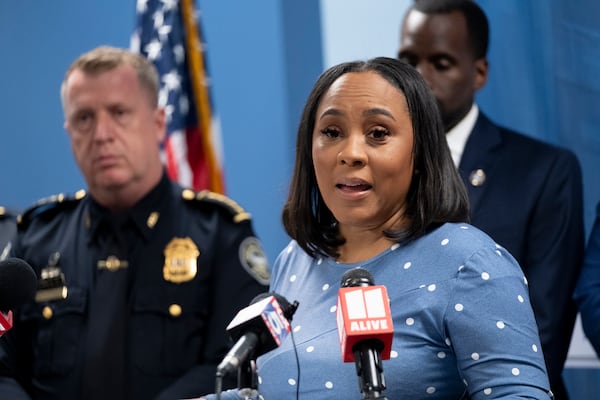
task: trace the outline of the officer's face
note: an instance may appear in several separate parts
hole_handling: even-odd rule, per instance
[[[64,109],[65,115],[65,127],[69,134],[74,155],[92,194],[98,194],[121,191],[134,195],[149,190],[158,180],[162,171],[159,153],[159,145],[165,135],[165,122],[164,111],[152,105],[147,90],[140,85],[135,71],[130,65],[123,65],[114,69],[94,74],[87,74],[79,70],[73,71],[66,82]]]
[[[339,223],[340,232],[347,238],[369,232],[378,234],[383,240],[382,230],[396,226],[403,222],[406,199],[413,173],[413,152],[414,134],[406,100],[402,92],[377,73],[372,72],[346,73],[336,80],[322,97],[315,116],[315,125],[312,138],[312,156],[318,186],[324,201]]]
[[[455,126],[466,114],[470,109],[474,99],[475,92],[485,85],[487,77],[487,62],[485,58],[475,59],[468,42],[468,34],[464,16],[458,12],[453,12],[445,14],[433,14],[429,15],[412,9],[406,16],[403,22],[398,58],[406,61],[415,67],[421,74],[433,92],[438,102],[446,131]]]

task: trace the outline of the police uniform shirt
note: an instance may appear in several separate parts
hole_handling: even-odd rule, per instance
[[[224,329],[238,311],[247,306],[258,293],[265,291],[268,278],[266,258],[254,233],[249,215],[234,202],[223,196],[208,192],[197,193],[180,188],[164,175],[157,187],[127,213],[116,215],[104,209],[84,193],[69,199],[58,197],[34,207],[23,214],[13,254],[27,261],[41,277],[51,260],[64,276],[67,298],[42,299],[23,307],[0,349],[0,375],[8,376],[16,370],[19,383],[36,399],[74,399],[108,396],[112,399],[140,399],[193,397],[214,390],[215,368],[231,344]],[[0,393],[9,386],[4,379],[0,379]],[[101,283],[104,275],[109,281]]]

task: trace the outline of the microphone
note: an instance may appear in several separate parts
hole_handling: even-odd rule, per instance
[[[29,264],[23,260],[18,258],[8,258],[0,261],[0,337],[12,328],[12,310],[33,299],[35,295],[37,287],[37,278],[35,273]]]
[[[361,268],[354,268],[343,274],[341,281],[341,287],[338,293],[337,312],[337,323],[343,362],[355,362],[357,374],[359,378],[359,388],[365,399],[386,399],[380,394],[386,388],[383,372],[382,359],[390,359],[393,334],[393,326],[386,286],[375,286],[372,275],[367,271]]]
[[[257,296],[253,299],[249,306],[239,311],[226,329],[231,338],[236,342],[222,361],[217,367],[217,376],[223,376],[238,369],[246,360],[255,358],[281,345],[291,330],[289,323],[298,306],[297,300],[292,305],[283,297],[274,293],[265,293]]]

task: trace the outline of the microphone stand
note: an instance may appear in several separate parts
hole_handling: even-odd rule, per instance
[[[380,393],[386,389],[380,352],[373,349],[381,347],[381,343],[376,340],[374,341],[366,340],[356,344],[353,349],[355,357],[357,374],[360,378],[359,383],[360,390],[363,395],[363,400],[387,400],[387,398]]]
[[[243,397],[245,400],[249,400],[256,397],[258,393],[258,384],[256,363],[254,359],[249,358],[241,363],[238,369],[238,381],[239,395]]]

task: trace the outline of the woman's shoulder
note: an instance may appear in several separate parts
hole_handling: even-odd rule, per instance
[[[291,240],[285,248],[284,247],[276,258],[271,271],[271,283],[283,274],[294,274],[298,268],[303,268],[311,263],[313,259],[301,248],[295,240]]]
[[[512,255],[504,248],[494,241],[491,237],[481,230],[471,225],[464,223],[446,223],[425,236],[419,245],[421,251],[426,251],[439,261],[462,269],[467,268],[481,272],[485,269],[499,269],[507,273],[521,273],[520,267]]]

